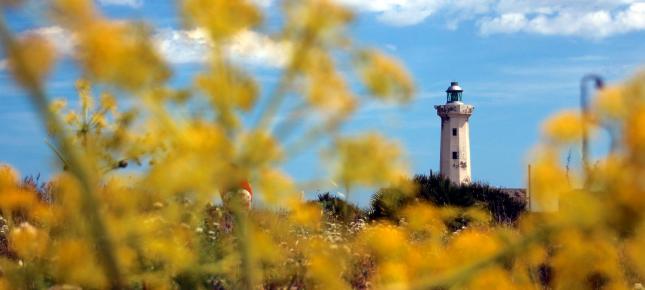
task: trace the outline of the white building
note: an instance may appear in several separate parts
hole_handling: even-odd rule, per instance
[[[458,82],[452,82],[450,87],[446,90],[447,96],[447,101],[445,105],[439,105],[435,106],[437,113],[441,118],[441,138],[440,161],[440,174],[457,184],[471,183],[470,143],[469,140],[469,125],[468,121],[475,107],[462,103],[462,97],[463,89],[459,86]]]

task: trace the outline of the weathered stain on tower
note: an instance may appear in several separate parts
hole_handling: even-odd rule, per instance
[[[469,137],[469,125],[468,121],[474,109],[473,105],[467,105],[462,102],[462,97],[463,89],[459,86],[458,82],[451,82],[450,87],[446,90],[447,96],[447,101],[445,105],[438,105],[434,107],[441,119],[440,173],[453,182],[458,184],[471,182],[470,146]]]

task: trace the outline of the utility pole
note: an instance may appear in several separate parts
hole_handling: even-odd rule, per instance
[[[599,76],[594,74],[589,74],[584,76],[581,80],[580,87],[580,102],[582,118],[582,159],[583,167],[585,174],[585,185],[586,183],[590,172],[589,159],[589,152],[588,129],[588,124],[590,120],[587,84],[591,81],[593,81],[594,87],[597,91],[604,87],[604,83],[603,78]]]

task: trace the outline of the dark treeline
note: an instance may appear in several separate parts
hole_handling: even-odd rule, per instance
[[[506,190],[482,183],[456,184],[437,174],[416,175],[412,180],[416,187],[412,194],[403,192],[396,188],[382,188],[372,195],[370,205],[367,209],[363,210],[352,204],[348,204],[344,199],[327,193],[319,194],[317,199],[326,215],[347,220],[352,220],[362,217],[370,221],[387,220],[398,222],[400,218],[400,213],[402,209],[415,203],[426,203],[441,207],[447,206],[465,209],[473,206],[488,211],[494,223],[501,223],[510,224],[516,221],[525,209],[526,203],[522,198],[515,197]]]

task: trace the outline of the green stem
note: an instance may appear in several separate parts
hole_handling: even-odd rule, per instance
[[[45,142],[48,146],[57,156],[62,163],[63,163],[64,167],[65,168],[69,167],[69,165],[67,161],[65,159],[62,154],[49,140],[45,139]]]
[[[257,274],[255,267],[255,260],[252,255],[249,224],[248,217],[248,211],[242,204],[240,200],[233,199],[231,209],[235,219],[234,230],[237,238],[237,242],[241,256],[241,264],[243,276],[243,281],[244,289],[256,289],[259,284]]]

